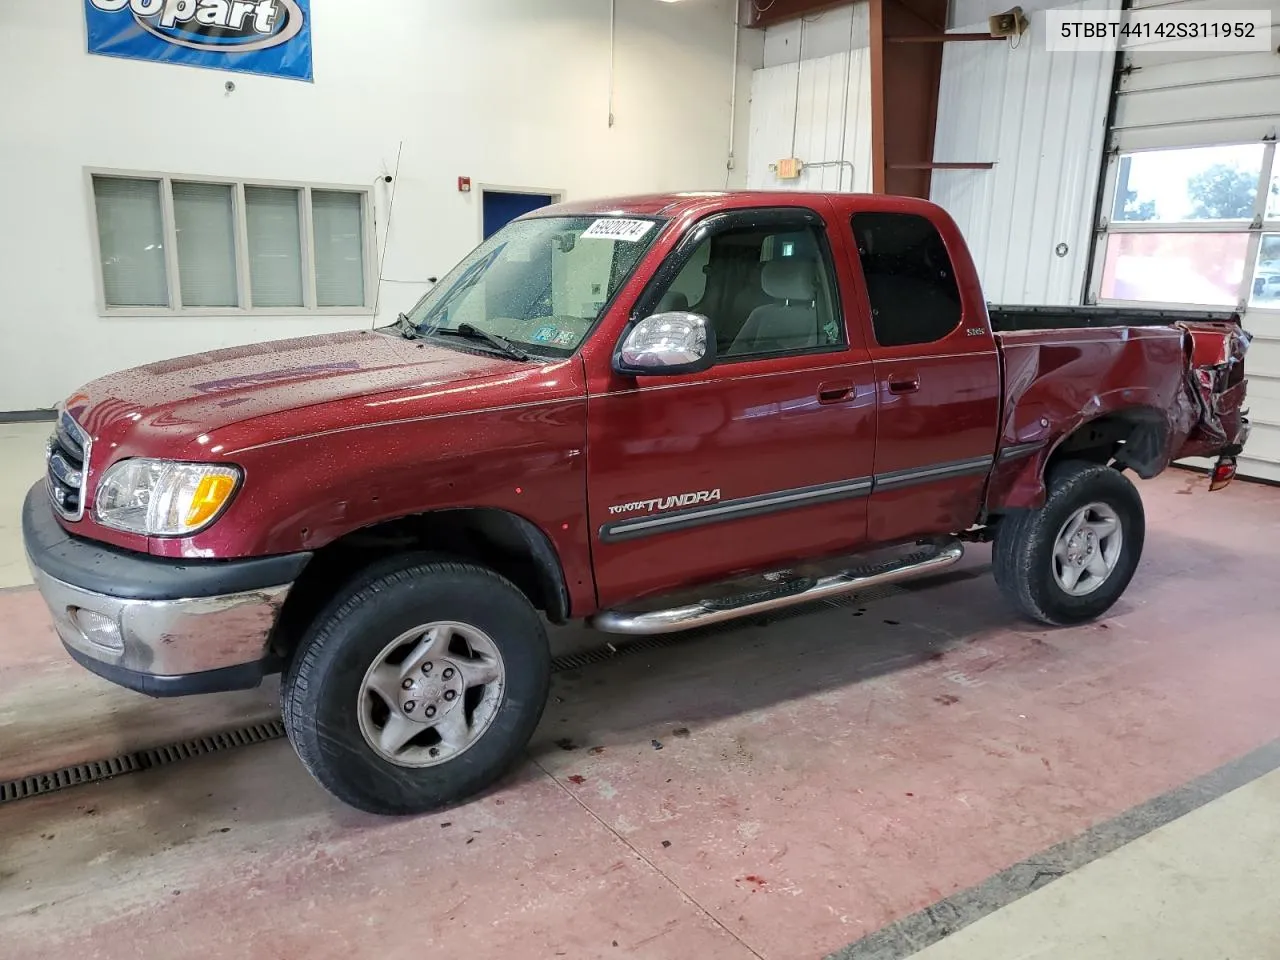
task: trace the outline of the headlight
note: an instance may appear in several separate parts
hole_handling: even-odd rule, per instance
[[[103,525],[126,531],[151,536],[180,536],[192,534],[209,525],[222,511],[239,485],[241,477],[239,468],[216,465],[145,459],[128,459],[113,465],[99,483],[95,499],[95,516]]]

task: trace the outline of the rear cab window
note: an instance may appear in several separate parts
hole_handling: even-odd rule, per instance
[[[930,220],[917,214],[882,212],[860,212],[852,216],[851,224],[870,306],[874,336],[880,346],[891,347],[933,343],[944,339],[954,332],[962,321],[963,309],[953,264],[938,229]]]

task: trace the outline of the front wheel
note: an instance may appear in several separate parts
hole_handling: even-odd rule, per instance
[[[1125,591],[1140,561],[1145,535],[1145,518],[1140,495],[1129,479],[1112,467],[1084,462],[1064,462],[1052,472],[1045,506],[1003,517],[998,530],[998,542],[993,552],[993,574],[1003,594],[1019,612],[1032,619],[1052,625],[1072,625],[1095,619],[1109,609]]]
[[[286,730],[301,760],[321,785],[345,803],[371,813],[395,815],[424,812],[466,799],[493,783],[517,761],[541,717],[549,687],[550,659],[545,629],[536,611],[512,584],[487,569],[463,563],[408,560],[371,572],[347,589],[321,614],[303,639],[284,678],[282,693]]]

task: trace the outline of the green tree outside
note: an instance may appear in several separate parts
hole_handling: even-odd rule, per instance
[[[1238,219],[1251,218],[1257,191],[1257,174],[1243,170],[1234,164],[1215,164],[1189,178],[1187,193],[1193,204],[1190,219]]]

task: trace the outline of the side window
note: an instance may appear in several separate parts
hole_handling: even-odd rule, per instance
[[[715,329],[718,355],[725,359],[798,352],[844,345],[844,324],[840,321],[830,259],[824,238],[819,230],[807,226],[798,228],[762,227],[733,228],[714,234],[701,243],[658,302],[657,310],[687,310],[710,317]]]
[[[952,264],[940,234],[928,219],[914,214],[878,213],[860,213],[853,216],[852,225],[870,304],[875,338],[882,347],[932,343],[944,338],[958,327],[962,318],[961,300]]]

